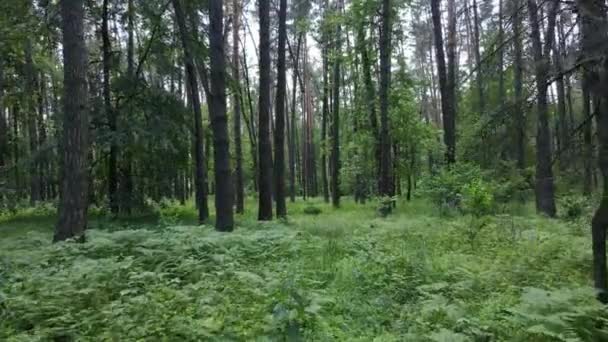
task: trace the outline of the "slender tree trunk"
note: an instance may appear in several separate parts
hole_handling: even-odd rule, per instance
[[[133,157],[131,147],[127,146],[124,150],[124,159],[122,163],[121,178],[120,184],[122,187],[121,192],[120,206],[122,211],[128,214],[131,214],[133,203],[133,189],[134,189],[132,173],[133,163]],[[134,87],[137,81],[135,73],[134,40],[134,0],[128,0],[127,15],[127,32],[128,36],[127,41],[127,76],[132,87]],[[131,135],[127,134],[127,141],[131,143]],[[131,110],[130,109],[125,113],[123,114],[123,118],[128,115]],[[123,123],[128,121],[128,116]],[[132,108],[130,104],[128,108]]]
[[[118,185],[117,168],[118,150],[116,142],[117,126],[117,119],[111,103],[111,75],[112,49],[109,28],[109,0],[104,0],[102,7],[102,25],[101,29],[102,41],[103,67],[103,87],[104,109],[108,121],[108,125],[110,132],[110,150],[108,162],[108,192],[109,204],[112,214],[117,215],[119,208],[117,194]]]
[[[262,221],[271,220],[273,216],[272,203],[272,151],[270,139],[270,92],[271,88],[270,67],[271,62],[270,57],[270,4],[269,0],[258,0],[259,11],[260,31],[259,50],[260,55],[259,68],[259,112],[258,116],[259,162],[259,206],[258,219]]]
[[[194,61],[191,50],[191,40],[186,27],[185,19],[180,0],[172,0],[176,19],[179,29],[183,47],[184,59],[184,63],[186,67],[186,75],[190,100],[194,115],[194,148],[195,170],[195,188],[199,222],[202,223],[208,219],[209,213],[207,201],[207,193],[205,175],[204,140],[201,107],[199,93],[199,88]]]
[[[330,199],[327,168],[327,153],[328,147],[327,140],[327,132],[329,115],[329,55],[328,36],[325,32],[323,35],[322,61],[323,65],[322,68],[323,76],[322,113],[321,152],[321,167],[324,202],[329,203]],[[328,11],[328,1],[325,1],[325,11]],[[323,19],[326,20],[327,16]]]
[[[286,58],[285,54],[286,46],[286,34],[287,0],[280,0],[279,17],[278,48],[277,73],[277,80],[275,116],[276,124],[274,135],[275,162],[274,166],[275,178],[276,211],[277,217],[285,218],[287,214],[285,190],[285,157],[284,148],[285,144],[284,140],[285,136],[285,114],[286,82]]]
[[[241,139],[241,114],[242,90],[240,76],[239,47],[239,35],[241,15],[240,0],[233,0],[233,52],[232,56],[233,72],[233,81],[235,85],[235,91],[233,91],[233,123],[235,150],[235,158],[236,164],[235,173],[236,211],[239,215],[244,213],[244,191],[243,168],[242,146]]]
[[[88,100],[87,84],[86,79],[88,63],[85,41],[84,20],[85,13],[83,0],[61,1],[61,8],[63,39],[64,73],[64,110],[62,142],[63,159],[62,168],[60,198],[58,213],[58,221],[54,235],[54,242],[75,238],[83,242],[87,223],[88,195]]]
[[[376,113],[376,90],[372,80],[371,63],[368,51],[369,47],[366,41],[364,27],[363,25],[359,25],[357,32],[357,44],[361,57],[363,75],[363,79],[365,87],[366,102],[369,113],[369,120],[370,126],[374,140],[374,153],[376,173],[378,184],[378,191],[381,192],[381,184],[382,179],[381,174],[381,162],[382,154],[380,140],[380,135],[378,121]]]
[[[446,161],[448,165],[455,163],[455,152],[456,148],[455,143],[455,75],[455,29],[456,25],[454,0],[448,0],[448,15],[449,19],[448,28],[448,65],[446,68],[441,19],[440,0],[432,0],[431,5],[434,35],[435,41],[437,65],[443,117],[444,135],[444,142],[446,146]]]
[[[289,154],[290,158],[290,198],[291,202],[295,202],[296,192],[296,166],[297,160],[296,153],[298,144],[297,144],[296,121],[297,84],[300,53],[302,38],[302,34],[298,34],[297,44],[295,56],[293,56],[292,83],[292,94],[290,127],[291,141]]]
[[[220,231],[232,231],[234,227],[233,208],[233,193],[232,170],[230,164],[230,151],[229,144],[228,119],[226,105],[225,75],[226,71],[226,62],[224,48],[223,15],[223,0],[209,0],[210,29],[210,73],[211,83],[209,103],[213,132],[215,183],[216,229]]]
[[[481,57],[480,48],[480,22],[479,18],[477,0],[473,0],[474,35],[474,47],[476,70],[476,78],[478,94],[478,108],[480,113],[485,113],[485,98],[483,84],[483,74]]]
[[[340,117],[339,113],[340,109],[340,90],[341,80],[340,71],[342,40],[342,29],[340,24],[337,24],[334,49],[333,74],[333,97],[332,130],[332,166],[331,170],[332,174],[332,185],[331,189],[332,193],[332,204],[335,208],[340,206],[340,170],[341,166],[340,157]],[[342,6],[342,0],[338,0],[336,10],[341,13]]]
[[[36,89],[36,78],[32,52],[33,48],[31,40],[28,38],[25,43],[24,51],[25,63],[25,70],[24,74],[25,78],[25,93],[27,97],[25,101],[26,107],[27,123],[29,143],[30,153],[29,173],[30,189],[30,202],[32,206],[41,199],[39,197],[40,191],[40,185],[38,182],[37,172],[38,166],[38,155],[37,120],[37,116],[34,99],[37,92]]]
[[[593,181],[592,177],[593,161],[593,154],[592,131],[593,121],[591,118],[591,102],[589,86],[590,81],[589,76],[585,71],[583,74],[582,88],[583,94],[583,119],[587,121],[584,125],[584,133],[583,131],[584,139],[583,159],[584,169],[583,192],[584,196],[591,196],[593,189]]]
[[[391,143],[389,133],[389,120],[388,116],[389,108],[389,97],[391,65],[391,14],[391,5],[390,0],[382,0],[382,26],[380,40],[380,119],[381,126],[380,135],[381,156],[380,171],[381,185],[380,194],[384,196],[388,196],[392,194],[390,177],[391,171]]]
[[[48,158],[45,144],[46,144],[47,135],[45,118],[44,118],[47,106],[46,95],[46,76],[41,72],[39,76],[39,86],[38,109],[38,145],[41,149],[39,159],[38,170],[39,197],[42,201],[49,199],[47,189],[47,180],[46,175],[48,167]]]
[[[559,4],[556,0],[552,5],[548,18],[549,22],[545,38],[544,50],[541,41],[539,22],[537,0],[528,0],[528,9],[530,21],[534,59],[536,67],[535,74],[536,79],[537,103],[537,113],[538,121],[537,126],[536,149],[537,158],[536,167],[536,207],[538,212],[543,213],[551,217],[556,216],[556,211],[554,195],[554,184],[551,155],[551,144],[547,98],[549,65],[550,63],[549,57],[552,49],[556,16]]]
[[[523,91],[523,59],[522,36],[522,21],[520,13],[522,0],[514,0],[512,11],[514,37],[513,42],[514,62],[513,66],[514,70],[514,99],[515,103],[513,107],[515,126],[515,142],[517,167],[521,170],[525,169],[526,120]]]

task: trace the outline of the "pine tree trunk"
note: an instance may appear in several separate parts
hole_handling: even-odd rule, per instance
[[[87,223],[88,195],[88,151],[89,145],[88,134],[88,95],[86,78],[88,65],[85,41],[84,20],[85,13],[83,0],[61,1],[61,8],[63,39],[64,73],[64,109],[62,143],[63,156],[58,221],[54,235],[54,242],[62,241],[72,238],[83,241]]]
[[[25,101],[30,154],[29,169],[30,193],[30,204],[33,205],[40,200],[40,185],[38,181],[37,173],[39,161],[38,154],[37,121],[37,115],[35,106],[36,88],[36,78],[32,53],[33,48],[31,40],[27,38],[24,49],[25,65],[24,75],[25,79],[25,94],[27,94]]]
[[[241,15],[240,4],[239,0],[233,0],[233,52],[232,56],[233,72],[233,81],[235,85],[235,91],[233,91],[233,123],[235,150],[235,159],[236,163],[235,174],[235,189],[236,211],[239,215],[244,213],[244,194],[243,163],[241,133],[241,114],[242,92],[240,74],[239,49],[239,35]]]
[[[285,188],[285,154],[284,150],[285,142],[285,116],[286,80],[286,58],[285,54],[286,46],[286,33],[287,0],[280,0],[279,15],[278,49],[277,72],[277,81],[275,109],[275,115],[276,125],[274,133],[275,164],[274,165],[275,178],[276,210],[277,217],[285,218],[287,214]]]
[[[517,167],[521,170],[525,169],[526,120],[523,91],[523,63],[522,32],[522,20],[520,14],[521,0],[515,0],[513,3],[512,15],[514,36],[513,41],[514,63],[514,96],[515,104],[513,109],[515,125],[515,134],[516,140],[515,142]]]
[[[133,163],[133,158],[130,146],[127,146],[124,150],[124,158],[121,173],[121,181],[120,183],[122,187],[121,192],[120,206],[122,211],[128,214],[131,214],[133,203],[133,189],[134,189],[132,173]],[[137,82],[135,73],[134,50],[134,3],[133,5],[134,0],[128,0],[127,15],[127,30],[128,34],[127,43],[127,76],[132,86],[135,86],[135,82]],[[131,142],[131,136],[128,134],[128,142]],[[126,114],[131,111],[128,110]]]
[[[259,156],[259,204],[258,219],[261,221],[272,220],[273,215],[272,204],[272,151],[270,139],[270,87],[271,89],[270,68],[270,4],[270,0],[258,0],[259,12],[260,31],[259,50],[260,55],[259,68],[259,97],[258,132],[259,146],[258,150]]]
[[[112,49],[109,30],[109,0],[104,0],[102,7],[102,26],[101,30],[102,40],[103,68],[103,87],[104,109],[108,121],[108,125],[110,132],[110,151],[108,161],[108,192],[109,204],[112,214],[117,215],[119,208],[117,194],[118,185],[117,170],[117,166],[118,150],[116,142],[117,126],[117,119],[111,103],[111,69]]]
[[[336,208],[340,206],[340,129],[340,97],[341,75],[340,71],[342,35],[341,31],[342,29],[340,24],[337,24],[334,49],[333,74],[333,108],[331,128],[332,128],[332,152],[331,156],[332,162],[332,166],[331,170],[332,174],[332,184],[331,188],[332,194],[332,205]],[[342,0],[338,0],[336,8],[338,12],[341,12],[342,6]]]
[[[176,19],[179,29],[183,47],[184,59],[184,63],[186,67],[186,75],[188,86],[189,96],[194,115],[194,142],[195,174],[195,189],[199,223],[205,222],[208,219],[209,213],[207,201],[207,190],[205,172],[204,139],[201,108],[199,93],[199,88],[193,56],[191,50],[191,40],[186,26],[184,13],[181,5],[180,0],[172,0]]]
[[[221,231],[232,231],[234,227],[233,208],[234,197],[233,192],[232,171],[230,163],[230,156],[228,124],[225,83],[226,73],[226,61],[224,49],[223,14],[223,0],[209,0],[210,29],[209,37],[210,43],[210,77],[211,83],[209,103],[213,135],[215,179],[216,230]]]
[[[537,98],[537,125],[536,148],[537,159],[536,166],[536,184],[535,188],[536,198],[536,207],[538,212],[543,213],[551,217],[556,216],[556,211],[554,195],[554,184],[551,155],[551,141],[549,123],[549,118],[547,98],[549,65],[550,63],[549,57],[552,49],[556,16],[559,5],[557,1],[553,4],[548,17],[549,22],[545,38],[544,49],[542,45],[540,33],[538,11],[536,0],[528,0],[528,10],[530,19],[531,33],[535,66],[535,71]]]
[[[390,0],[382,0],[382,27],[380,39],[380,120],[381,125],[380,136],[381,155],[380,172],[381,183],[380,194],[384,196],[389,196],[392,194],[390,177],[392,165],[391,164],[391,143],[389,133],[388,110],[389,112],[389,96],[391,64],[391,5]]]

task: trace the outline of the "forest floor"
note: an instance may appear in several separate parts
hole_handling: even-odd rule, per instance
[[[463,216],[440,217],[435,209],[422,200],[398,204],[395,214],[383,219],[377,215],[374,204],[360,206],[347,199],[339,211],[319,201],[292,203],[288,222],[257,223],[252,210],[239,218],[235,233],[216,233],[211,226],[194,226],[194,209],[174,206],[159,209],[160,217],[129,220],[111,220],[93,216],[86,244],[50,244],[54,219],[46,210],[31,210],[14,217],[0,219],[0,341],[60,340],[169,341],[223,340],[392,341],[512,341],[593,340],[606,337],[606,310],[594,301],[591,285],[591,250],[586,217],[574,222],[545,219],[519,209],[520,214],[475,218]],[[306,214],[311,204],[322,210],[318,215]]]

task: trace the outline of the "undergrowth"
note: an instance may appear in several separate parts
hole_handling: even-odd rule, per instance
[[[379,217],[374,203],[363,207],[347,201],[338,211],[318,202],[291,205],[289,221],[258,224],[252,211],[239,218],[238,230],[230,234],[215,233],[211,227],[191,224],[192,209],[166,205],[152,221],[131,222],[93,219],[86,244],[50,244],[52,217],[41,218],[28,225],[27,215],[16,220],[5,218],[0,222],[0,326],[0,341],[65,340],[92,341],[107,340],[192,341],[203,340],[420,341],[607,341],[607,310],[595,301],[590,282],[591,249],[584,220],[557,221],[533,216],[485,216],[483,228],[471,234],[471,216],[439,217],[426,202],[398,203],[394,214],[385,218]],[[321,208],[317,215],[306,215],[309,207]]]

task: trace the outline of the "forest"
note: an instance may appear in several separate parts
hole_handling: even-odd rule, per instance
[[[604,0],[0,0],[0,341],[608,341],[608,271],[606,249],[608,222],[608,3]]]

